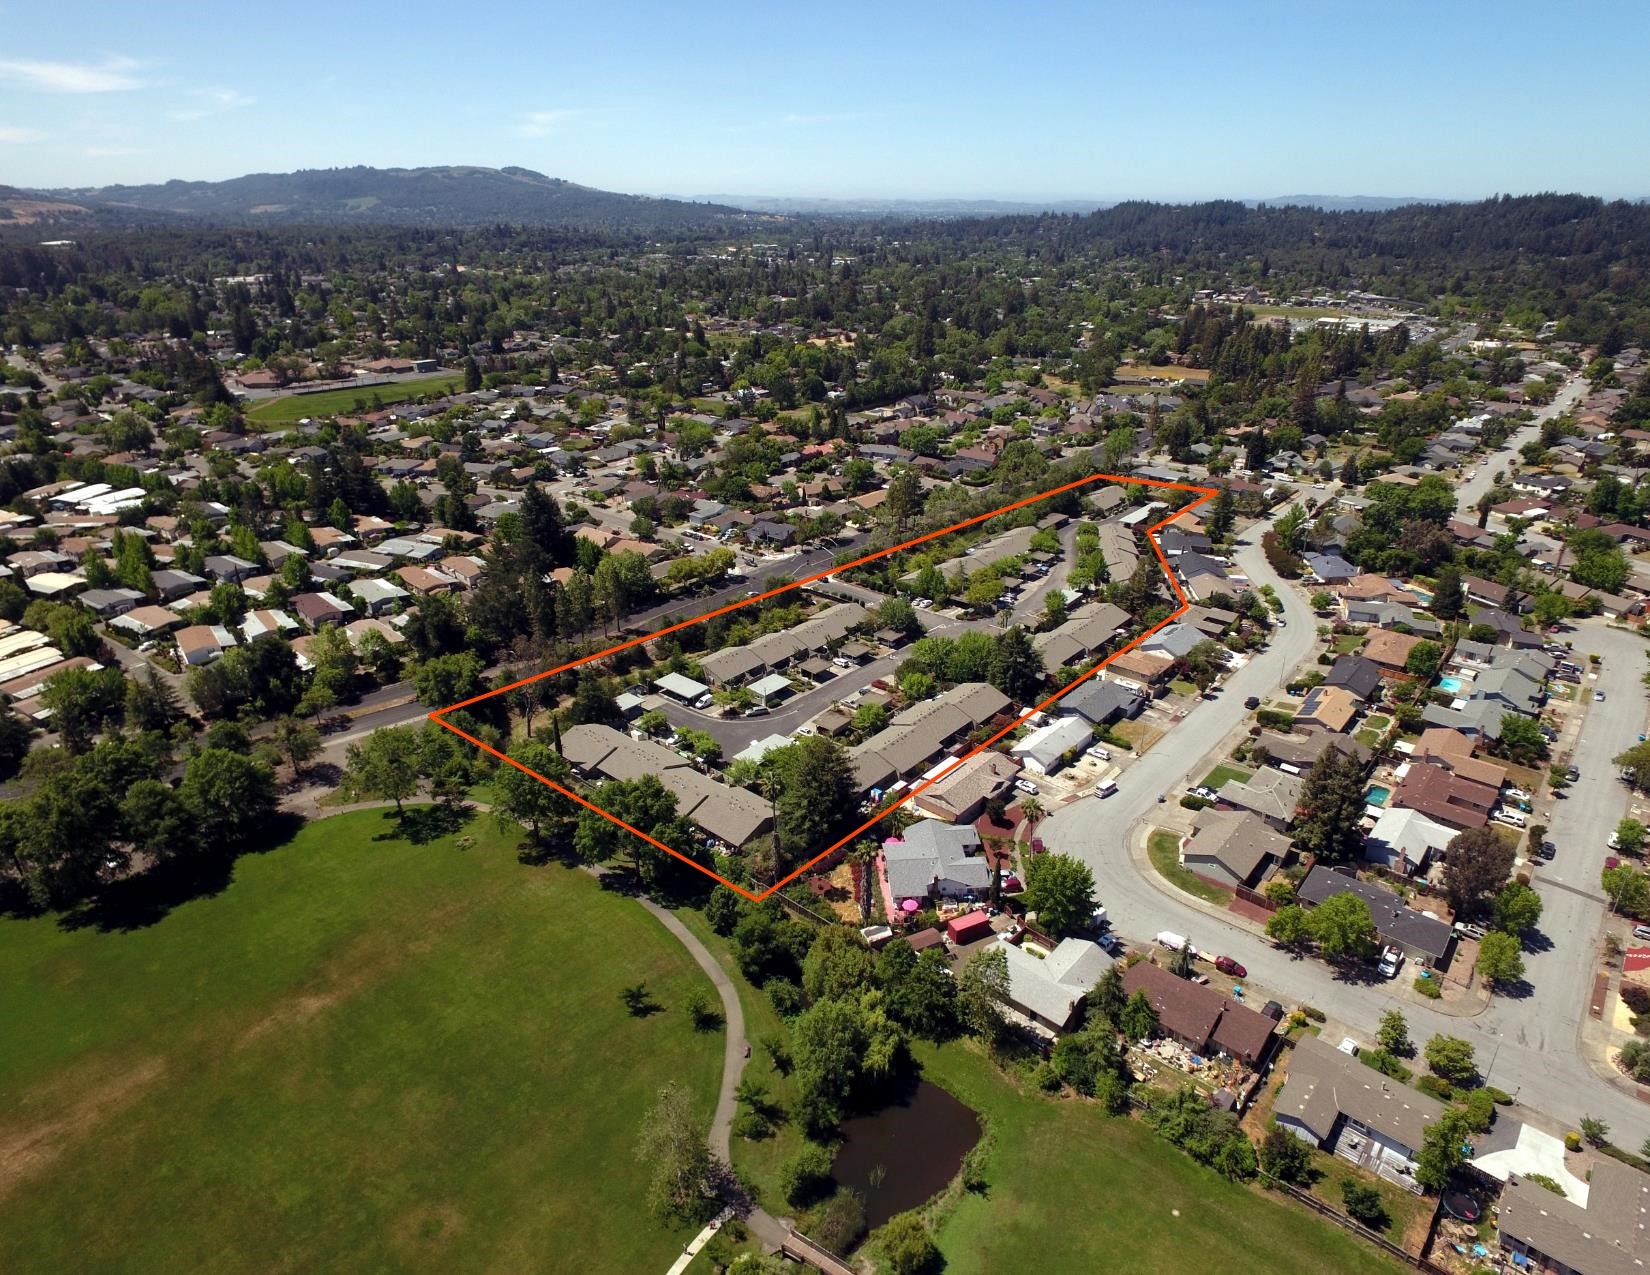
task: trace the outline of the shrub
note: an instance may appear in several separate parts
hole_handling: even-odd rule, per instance
[[[1209,803],[1200,797],[1187,793],[1179,799],[1180,806],[1188,810],[1197,811],[1205,809]]]
[[[1449,1082],[1438,1076],[1428,1074],[1421,1077],[1416,1081],[1416,1088],[1423,1092],[1444,1102],[1453,1100],[1455,1093],[1455,1089]]]
[[[1467,1094],[1464,1103],[1464,1108],[1470,1121],[1473,1132],[1479,1133],[1486,1132],[1493,1123],[1496,1115],[1494,1100],[1488,1092],[1482,1089],[1474,1089]]]
[[[1356,1221],[1374,1230],[1383,1230],[1390,1220],[1384,1206],[1379,1189],[1349,1178],[1342,1181],[1341,1190],[1346,1213]]]
[[[1549,1176],[1537,1173],[1523,1174],[1524,1179],[1561,1196],[1565,1194],[1563,1187]]]
[[[1580,1133],[1575,1131],[1570,1131],[1565,1133],[1564,1138],[1564,1144],[1567,1151],[1574,1152],[1581,1151],[1582,1141]]]
[[[1437,979],[1417,977],[1414,981],[1414,988],[1424,996],[1431,999],[1441,999],[1442,992]]]
[[[1365,1064],[1382,1073],[1403,1083],[1408,1083],[1412,1076],[1412,1071],[1386,1050],[1377,1048],[1362,1050],[1358,1056]]]
[[[796,1154],[782,1164],[778,1174],[778,1183],[787,1200],[794,1205],[805,1206],[823,1197],[831,1183],[832,1152],[826,1147],[813,1143],[805,1143]]]
[[[1261,726],[1287,733],[1291,730],[1294,718],[1291,714],[1279,710],[1262,708],[1256,711],[1256,720]]]
[[[1324,1011],[1313,1006],[1308,1005],[1301,1007],[1301,1012],[1309,1019],[1320,1024],[1326,1022],[1326,1015]]]
[[[776,1013],[785,1018],[793,1017],[801,1013],[805,1006],[802,990],[796,983],[784,978],[769,979],[765,989]]]
[[[739,1112],[732,1123],[731,1131],[734,1136],[751,1141],[760,1141],[771,1135],[772,1127],[766,1117],[759,1112],[747,1109]]]
[[[842,1254],[849,1251],[866,1232],[866,1214],[863,1200],[857,1192],[847,1188],[840,1188],[827,1202],[812,1229],[812,1237],[830,1252]]]
[[[1485,1086],[1482,1091],[1490,1096],[1491,1101],[1496,1105],[1510,1105],[1514,1097],[1498,1087],[1490,1086]]]
[[[1620,989],[1621,999],[1634,1014],[1643,1014],[1650,1013],[1650,988],[1623,980]]]
[[[1040,1090],[1046,1093],[1057,1093],[1063,1088],[1061,1077],[1052,1064],[1046,1060],[1038,1063],[1032,1074],[1032,1080]]]

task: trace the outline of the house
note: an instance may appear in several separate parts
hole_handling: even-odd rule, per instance
[[[750,684],[749,689],[762,705],[771,705],[774,700],[788,696],[792,690],[789,678],[781,673],[772,673]]]
[[[1334,589],[1344,604],[1349,601],[1371,601],[1407,604],[1414,600],[1414,596],[1404,589],[1396,582],[1386,577],[1365,573],[1355,577]]]
[[[883,730],[849,750],[860,792],[883,791],[896,781],[926,770],[950,746],[1009,709],[1012,701],[987,683],[960,683],[935,698],[910,705],[895,715]]]
[[[1110,725],[1120,720],[1137,718],[1147,701],[1139,692],[1115,682],[1106,681],[1093,677],[1079,683],[1056,702],[1056,710],[1062,713],[1081,717],[1097,728]]]
[[[209,577],[218,581],[237,582],[257,573],[261,568],[255,563],[230,554],[208,556],[204,561],[204,570]]]
[[[1584,1206],[1514,1173],[1500,1195],[1497,1221],[1500,1248],[1513,1256],[1514,1265],[1564,1275],[1635,1275],[1650,1262],[1650,1235],[1644,1220],[1650,1209],[1650,1176],[1604,1155],[1594,1156]]]
[[[983,896],[989,891],[991,867],[978,832],[971,826],[958,826],[927,818],[909,826],[901,837],[885,841],[881,861],[890,894],[895,900]]]
[[[1365,767],[1373,760],[1373,754],[1368,747],[1347,736],[1322,732],[1314,732],[1303,734],[1283,734],[1272,731],[1263,731],[1256,741],[1256,747],[1272,765],[1292,767],[1299,772],[1309,772],[1330,749],[1357,757]]]
[[[1411,756],[1414,761],[1431,762],[1462,778],[1499,790],[1506,781],[1506,768],[1486,759],[1475,756],[1476,740],[1460,732],[1439,727],[1427,727],[1415,742]]]
[[[243,636],[249,641],[265,634],[273,634],[280,636],[298,632],[299,627],[298,622],[285,612],[279,610],[261,609],[247,613],[241,625]]]
[[[1066,1031],[1078,1017],[1086,995],[1113,964],[1113,958],[1095,943],[1087,940],[1067,937],[1045,956],[1038,956],[999,937],[992,949],[1003,951],[1008,969],[1008,1001],[1011,1007],[1034,1024],[1054,1033]]]
[[[125,614],[143,602],[144,594],[130,588],[92,589],[84,590],[78,597],[79,603],[101,618],[110,619]]]
[[[1411,762],[1403,769],[1392,797],[1392,804],[1420,812],[1441,823],[1462,830],[1485,826],[1499,799],[1498,789],[1455,773],[1431,762]]]
[[[385,580],[367,579],[354,582],[349,590],[360,603],[368,616],[378,616],[394,610],[398,605],[404,603],[411,595],[407,590]]]
[[[1423,871],[1432,856],[1443,852],[1457,833],[1456,829],[1436,821],[1418,811],[1390,805],[1383,809],[1364,841],[1364,859],[1401,875],[1414,875]]]
[[[934,817],[956,823],[970,823],[982,813],[986,803],[1007,793],[1019,771],[1018,765],[1010,758],[993,750],[986,750],[956,765],[940,779],[918,793],[912,801],[913,807]]]
[[[1504,667],[1487,669],[1474,680],[1467,697],[1469,701],[1483,703],[1528,716],[1538,716],[1547,697],[1540,680],[1517,668]]]
[[[1123,974],[1123,989],[1128,996],[1143,992],[1157,1013],[1159,1030],[1199,1055],[1224,1054],[1241,1061],[1252,1070],[1262,1069],[1276,1042],[1273,1020],[1210,987],[1182,979],[1144,960],[1128,968]]]
[[[134,608],[110,620],[110,627],[132,634],[143,641],[184,624],[183,617],[163,607],[148,605]]]
[[[1539,634],[1525,629],[1517,618],[1499,610],[1477,607],[1470,612],[1469,621],[1472,628],[1485,628],[1494,631],[1494,643],[1519,647],[1540,648],[1543,640]]]
[[[1315,906],[1340,893],[1355,893],[1368,905],[1380,941],[1397,947],[1413,959],[1441,968],[1446,965],[1453,948],[1454,932],[1449,924],[1404,906],[1394,892],[1344,873],[1315,865],[1298,887],[1297,896],[1304,905]]]
[[[1218,790],[1221,805],[1248,812],[1260,818],[1272,829],[1282,832],[1294,821],[1304,780],[1273,767],[1256,772],[1248,781],[1229,781]]]
[[[152,571],[151,582],[161,603],[169,602],[192,593],[205,586],[207,582],[204,578],[182,570],[169,568]]]
[[[290,600],[292,608],[312,631],[326,624],[342,623],[354,616],[356,610],[352,606],[333,595],[321,591],[294,595]]]
[[[655,679],[653,684],[661,693],[680,702],[690,704],[710,692],[709,686],[681,674],[672,672]]]
[[[1463,590],[1468,600],[1479,605],[1500,610],[1512,609],[1507,605],[1515,598],[1514,592],[1509,586],[1474,576],[1464,576],[1462,580]],[[1525,610],[1523,600],[1519,599],[1517,610]]]
[[[1404,673],[1409,655],[1423,639],[1418,636],[1382,628],[1370,630],[1364,647],[1361,652],[1362,657],[1377,667],[1385,677],[1394,677]]]
[[[1107,665],[1108,674],[1126,679],[1142,687],[1159,687],[1169,680],[1175,662],[1173,658],[1163,655],[1149,654],[1136,649],[1124,652],[1114,657]]]
[[[1288,1077],[1273,1108],[1276,1124],[1302,1140],[1418,1192],[1414,1173],[1427,1128],[1441,1119],[1446,1107],[1439,1100],[1390,1078],[1318,1037],[1304,1034],[1295,1044],[1288,1065]]]
[[[216,625],[194,625],[179,630],[175,639],[180,659],[187,666],[197,666],[204,665],[220,657],[225,650],[237,644],[235,636],[226,628]]]
[[[1343,734],[1355,720],[1361,707],[1357,699],[1345,689],[1324,684],[1313,688],[1303,697],[1301,708],[1294,720],[1295,726]]]
[[[1026,736],[1011,747],[1011,754],[1020,760],[1027,770],[1036,775],[1051,775],[1061,768],[1066,754],[1087,746],[1093,738],[1092,728],[1086,720],[1075,716],[1062,716]]]
[[[1077,608],[1056,628],[1033,638],[1033,645],[1042,656],[1045,668],[1052,670],[1097,658],[1125,629],[1129,620],[1128,614],[1114,604],[1100,602],[1085,604]]]
[[[1292,847],[1289,838],[1273,831],[1264,820],[1247,811],[1204,810],[1195,815],[1193,835],[1182,844],[1182,861],[1185,867],[1224,886],[1256,888],[1285,858]]]
[[[1357,568],[1337,553],[1326,553],[1308,552],[1304,556],[1308,568],[1317,582],[1328,584],[1336,584],[1348,582],[1357,575]]]
[[[563,754],[576,771],[587,778],[632,780],[650,773],[677,797],[677,813],[726,846],[736,849],[770,829],[773,820],[769,803],[746,789],[730,786],[698,771],[684,758],[659,744],[637,739],[605,725],[583,724],[570,727],[563,735]]]
[[[1379,697],[1383,683],[1381,667],[1361,655],[1349,654],[1340,657],[1334,662],[1325,678],[1324,685],[1342,688],[1367,704]]]
[[[405,565],[394,569],[393,573],[408,590],[423,597],[439,593],[454,593],[465,587],[463,581],[442,571],[414,565]],[[357,586],[355,590],[359,595],[360,590]]]

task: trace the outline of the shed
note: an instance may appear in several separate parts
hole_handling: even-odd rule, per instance
[[[951,944],[966,944],[989,936],[992,931],[991,919],[985,911],[973,911],[953,918],[946,925],[946,932]]]

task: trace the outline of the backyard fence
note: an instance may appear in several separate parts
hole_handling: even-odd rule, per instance
[[[1428,1275],[1451,1275],[1448,1271],[1422,1256],[1410,1253],[1379,1234],[1313,1196],[1285,1182],[1262,1173],[1260,1178],[1268,1187],[1278,1190],[1411,1267]],[[1429,1239],[1436,1225],[1438,1206],[1435,1206],[1433,1219],[1428,1231]]]

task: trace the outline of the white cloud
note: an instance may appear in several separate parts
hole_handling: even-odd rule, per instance
[[[97,63],[73,63],[10,59],[0,60],[0,77],[21,82],[39,91],[78,94],[124,91],[142,87],[142,82],[134,73],[138,68],[138,63],[125,57],[108,57]]]
[[[8,126],[0,126],[0,144],[23,144],[42,140],[45,135],[37,130],[27,128]]]
[[[542,137],[556,131],[563,125],[581,116],[584,113],[576,109],[566,108],[531,112],[525,115],[516,128],[517,135],[526,138]]]
[[[189,89],[189,95],[203,103],[199,106],[174,109],[168,112],[168,118],[176,122],[185,122],[198,120],[223,112],[246,107],[255,103],[256,99],[236,89],[224,88]]]

